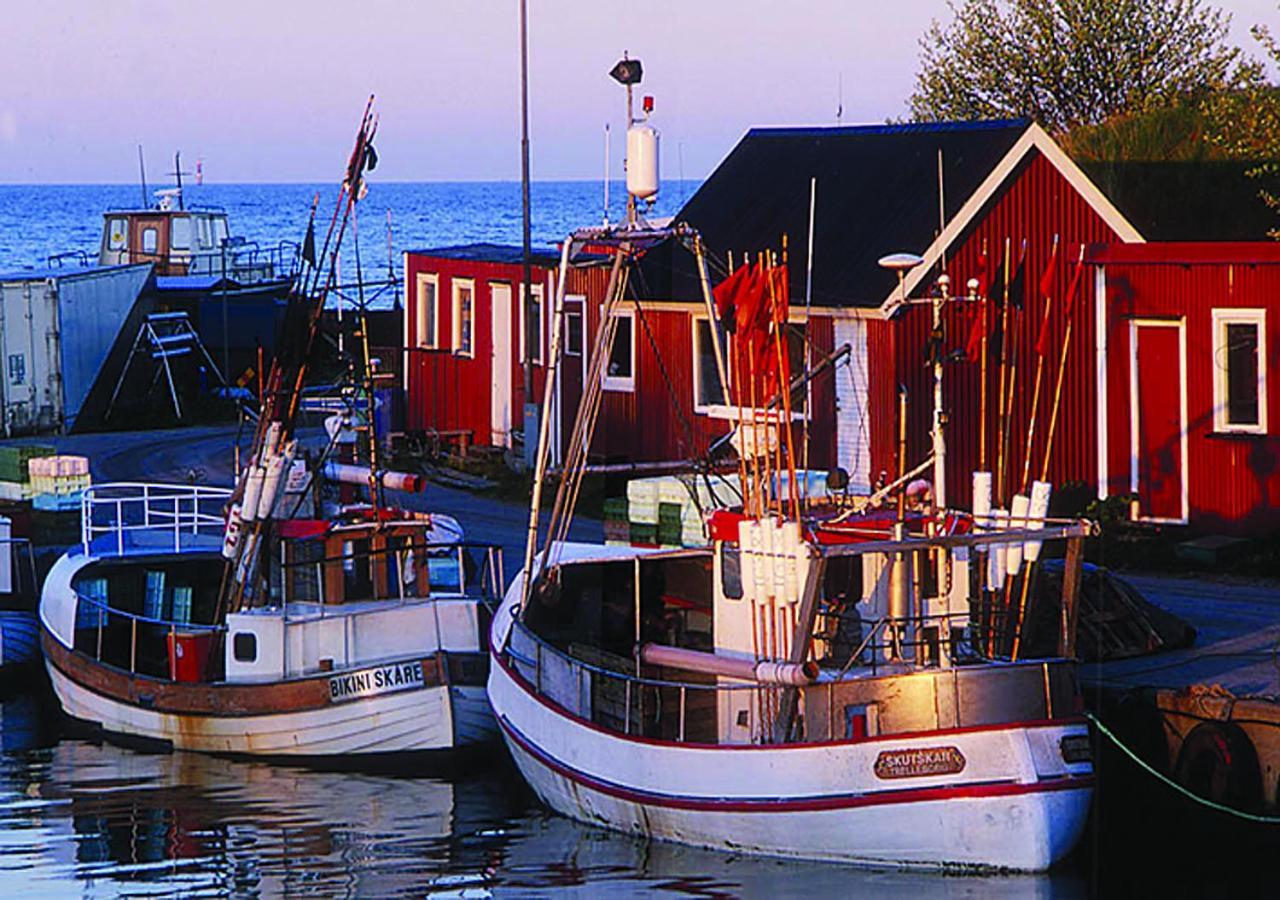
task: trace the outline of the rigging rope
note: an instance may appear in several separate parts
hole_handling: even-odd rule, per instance
[[[1200,796],[1155,768],[1129,747],[1093,713],[1085,711],[1084,716],[1119,750],[1142,769],[1164,784],[1172,788],[1178,793],[1200,805],[1245,821],[1270,825],[1280,825],[1280,816],[1270,816],[1246,812]]]

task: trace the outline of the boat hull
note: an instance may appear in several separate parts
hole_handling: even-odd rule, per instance
[[[1076,718],[1015,722],[787,745],[698,744],[621,734],[569,712],[541,694],[497,648],[511,624],[509,606],[495,620],[488,693],[506,744],[525,779],[548,807],[571,818],[643,836],[730,851],[868,865],[978,871],[1003,870],[1044,871],[1069,853],[1083,833],[1095,780],[1088,759],[1068,762],[1066,747],[1088,739],[1087,723]],[[956,764],[929,769],[938,759]]]
[[[561,764],[506,721],[500,720],[507,745],[520,772],[544,804],[559,813],[581,821],[652,838],[735,852],[866,865],[984,871],[991,870],[1043,871],[1065,856],[1076,845],[1084,826],[1092,796],[1091,780],[1001,787],[943,789],[879,802],[861,795],[802,798],[676,795],[610,782]]]
[[[233,755],[308,758],[363,756],[454,750],[496,740],[497,734],[483,686],[440,683],[337,703],[323,702],[327,679],[248,686],[154,683],[109,671],[87,659],[75,659],[45,633],[46,665],[54,691],[65,714],[112,735],[163,743],[174,749]],[[269,699],[250,711],[233,696],[249,690]],[[111,695],[122,692],[113,681],[128,680],[127,692],[134,700]],[[415,664],[421,660],[388,661],[385,668]],[[281,698],[272,710],[270,698]],[[217,709],[234,703],[239,709]]]

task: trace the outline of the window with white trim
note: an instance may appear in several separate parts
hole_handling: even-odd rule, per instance
[[[694,406],[695,412],[703,413],[713,406],[722,406],[727,404],[726,393],[721,381],[717,364],[710,320],[705,316],[694,316],[692,320],[693,336],[692,347]],[[717,321],[715,327],[723,349],[725,345],[723,329]],[[729,365],[727,358],[724,364]]]
[[[581,357],[583,353],[583,342],[584,338],[583,325],[583,315],[581,311],[565,311],[565,356]]]
[[[416,278],[415,323],[416,346],[425,349],[439,349],[438,320],[438,275],[429,273],[419,273]]]
[[[617,319],[615,336],[602,378],[602,386],[604,390],[627,392],[635,392],[635,314],[633,309],[617,310],[614,314]]]
[[[536,364],[541,364],[543,357],[543,299],[544,295],[542,285],[534,284],[531,287],[534,323],[537,339],[533,344],[531,361]],[[528,344],[526,338],[526,331],[529,320],[525,302],[524,286],[522,284],[520,293],[521,299],[521,312],[519,325],[520,343],[520,361],[526,360],[526,348]]]
[[[1265,309],[1214,309],[1212,313],[1213,345],[1214,429],[1219,432],[1266,433],[1266,370]]]
[[[473,328],[474,306],[474,281],[455,279],[452,283],[453,309],[453,349],[456,354],[474,358]]]

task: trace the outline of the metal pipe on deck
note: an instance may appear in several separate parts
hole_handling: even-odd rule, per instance
[[[414,493],[420,493],[425,489],[426,479],[422,475],[385,470],[376,473],[377,482],[385,489]],[[360,466],[327,461],[322,471],[323,477],[334,482],[365,486],[369,485],[369,469]]]
[[[647,642],[640,647],[640,660],[645,664],[671,667],[688,671],[733,678],[765,684],[804,686],[811,684],[817,679],[819,671],[817,664],[811,661],[800,663],[771,660],[754,661]]]

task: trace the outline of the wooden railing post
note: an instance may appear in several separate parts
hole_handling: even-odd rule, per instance
[[[1078,620],[1078,607],[1083,551],[1083,537],[1076,536],[1068,539],[1064,563],[1061,604],[1061,616],[1058,655],[1068,658],[1074,658],[1076,653],[1076,636]]]

